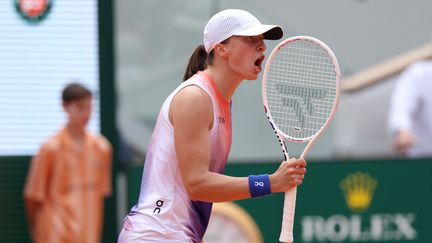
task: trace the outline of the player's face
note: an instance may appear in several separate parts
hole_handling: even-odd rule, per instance
[[[89,120],[91,112],[92,102],[91,97],[88,97],[81,99],[64,103],[64,108],[67,114],[69,119],[69,123],[75,126],[84,128],[87,124]]]
[[[238,74],[244,79],[251,80],[257,79],[259,74],[262,70],[262,65],[264,58],[264,52],[266,49],[262,34],[257,36],[235,36],[231,37],[229,41],[226,45],[226,49],[228,53],[228,62],[230,67]]]

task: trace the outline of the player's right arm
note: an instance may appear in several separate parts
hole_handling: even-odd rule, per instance
[[[249,190],[249,183],[247,177],[233,177],[220,174],[209,171],[210,155],[210,142],[209,131],[212,127],[213,121],[213,111],[212,102],[209,96],[200,88],[196,86],[188,86],[177,93],[173,99],[170,108],[169,116],[174,128],[174,138],[179,170],[184,184],[189,195],[192,200],[215,202],[230,201],[243,199],[251,197]],[[270,176],[270,180],[272,192],[281,192],[292,188],[300,184],[303,179],[305,172],[304,166],[306,165],[304,160],[295,160],[282,163],[278,170]]]

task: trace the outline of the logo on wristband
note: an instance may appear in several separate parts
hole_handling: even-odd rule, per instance
[[[248,177],[249,183],[249,189],[251,197],[259,197],[271,194],[271,190],[269,176],[270,175],[264,174],[260,175],[251,175]]]
[[[257,186],[264,187],[264,182],[259,182],[255,181],[254,185]]]

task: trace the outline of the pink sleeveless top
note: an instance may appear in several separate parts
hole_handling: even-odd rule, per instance
[[[211,211],[212,203],[191,200],[188,195],[179,172],[174,144],[174,130],[168,115],[171,102],[174,96],[183,88],[190,85],[196,85],[205,91],[210,97],[213,103],[214,119],[212,128],[209,132],[211,146],[209,171],[223,173],[230,150],[232,133],[231,126],[231,104],[224,100],[214,81],[204,72],[200,72],[184,82],[170,94],[163,104],[149,145],[145,162],[139,199],[124,222],[124,228],[139,233],[141,239],[146,239],[150,242],[201,242],[207,226]]]

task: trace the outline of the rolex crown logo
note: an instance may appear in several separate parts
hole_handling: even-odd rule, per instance
[[[344,194],[345,199],[348,206],[351,210],[358,213],[363,212],[368,209],[371,203],[373,196],[374,191],[378,184],[376,180],[367,173],[358,172],[349,175],[339,183]]]

